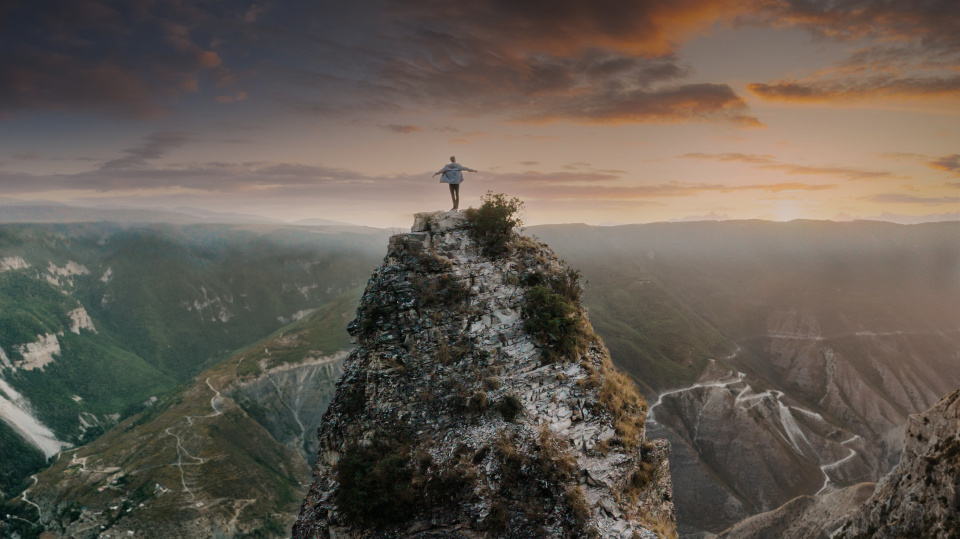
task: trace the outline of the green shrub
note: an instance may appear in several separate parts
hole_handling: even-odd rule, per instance
[[[504,419],[509,422],[514,422],[518,415],[520,415],[524,410],[522,403],[517,396],[511,394],[503,397],[503,399],[499,401],[497,407]]]
[[[378,442],[369,447],[349,446],[335,466],[339,488],[335,494],[335,501],[338,508],[347,518],[361,525],[379,526],[403,521],[413,514],[417,499],[417,492],[413,485],[413,472],[409,466],[410,456],[404,448]]]
[[[575,305],[565,297],[550,290],[547,286],[539,285],[529,289],[526,294],[526,301],[522,311],[525,331],[545,346],[544,359],[548,361],[555,361],[559,359],[575,359],[576,354],[585,346],[585,333]]]
[[[582,292],[581,279],[581,271],[570,268],[566,268],[565,270],[559,273],[552,275],[549,280],[552,291],[560,295],[572,303],[579,306]]]
[[[438,276],[430,276],[416,275],[411,278],[411,284],[419,296],[418,303],[419,307],[444,306],[456,306],[465,303],[471,294],[469,288],[455,277],[449,274],[442,274]]]
[[[481,199],[481,204],[478,209],[468,208],[464,213],[471,227],[471,231],[475,240],[479,243],[484,254],[490,257],[495,257],[506,251],[507,245],[513,233],[513,229],[522,226],[523,222],[519,215],[524,206],[523,202],[516,197],[509,199],[502,193],[495,194],[489,191]]]
[[[474,414],[482,415],[487,410],[489,403],[488,398],[484,392],[477,390],[466,400],[466,407],[468,411]]]

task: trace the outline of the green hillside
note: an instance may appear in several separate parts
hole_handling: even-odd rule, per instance
[[[244,346],[362,285],[382,257],[387,233],[375,229],[215,225],[171,225],[125,226],[109,223],[49,225],[0,225],[0,311],[0,345],[12,364],[0,367],[0,377],[29,401],[30,413],[65,443],[87,443],[124,418],[140,410],[149,399],[158,397]],[[0,491],[13,492],[30,470],[37,470],[36,459],[18,457],[23,451],[0,451],[0,468],[9,471],[0,478]],[[54,345],[36,366],[24,358],[28,345],[41,342]],[[93,327],[79,327],[69,314],[78,309],[88,315]]]
[[[63,453],[51,467],[38,475],[38,483],[27,491],[28,498],[55,511],[42,517],[43,527],[19,521],[5,531],[34,536],[46,527],[63,533],[78,534],[84,529],[104,527],[100,532],[135,530],[138,537],[214,536],[271,537],[286,536],[306,489],[310,469],[302,456],[272,436],[271,403],[243,398],[245,389],[271,370],[287,371],[323,360],[339,367],[340,361],[323,359],[350,346],[345,324],[352,319],[362,288],[358,286],[318,309],[310,315],[229,356],[82,448]],[[15,500],[1,509],[37,522],[37,511]],[[313,383],[298,390],[311,392],[317,384]],[[322,380],[332,389],[336,378]]]

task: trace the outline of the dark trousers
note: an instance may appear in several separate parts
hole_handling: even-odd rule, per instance
[[[459,189],[460,185],[451,183],[449,186],[451,196],[453,204],[453,208],[454,210],[458,209],[459,205]]]

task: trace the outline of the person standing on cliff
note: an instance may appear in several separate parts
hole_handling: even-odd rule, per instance
[[[450,156],[450,162],[439,171],[433,174],[433,176],[442,175],[440,182],[449,184],[450,192],[453,204],[451,211],[457,211],[459,204],[459,190],[460,184],[463,180],[462,171],[477,172],[476,170],[464,166],[456,162],[455,156]]]

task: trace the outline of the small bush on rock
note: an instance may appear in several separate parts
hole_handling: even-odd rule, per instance
[[[629,449],[636,447],[641,441],[644,429],[647,406],[646,400],[638,391],[635,385],[626,374],[616,371],[612,365],[604,364],[604,380],[599,396],[601,405],[609,411],[613,417],[615,430],[623,445]]]
[[[584,347],[586,335],[574,304],[565,297],[550,290],[547,286],[538,285],[528,289],[522,314],[524,318],[524,330],[545,346],[544,360],[551,362],[561,359],[575,359],[576,355]]]
[[[507,395],[501,400],[499,402],[497,407],[504,419],[509,422],[514,422],[518,416],[524,411],[523,404],[517,396],[510,394],[512,395]]]
[[[513,234],[513,229],[522,226],[523,222],[519,214],[524,206],[523,202],[516,197],[509,199],[502,193],[495,194],[489,191],[481,199],[481,205],[477,209],[469,208],[464,212],[471,229],[473,237],[480,245],[484,255],[491,257],[498,256],[506,251],[508,242]]]

